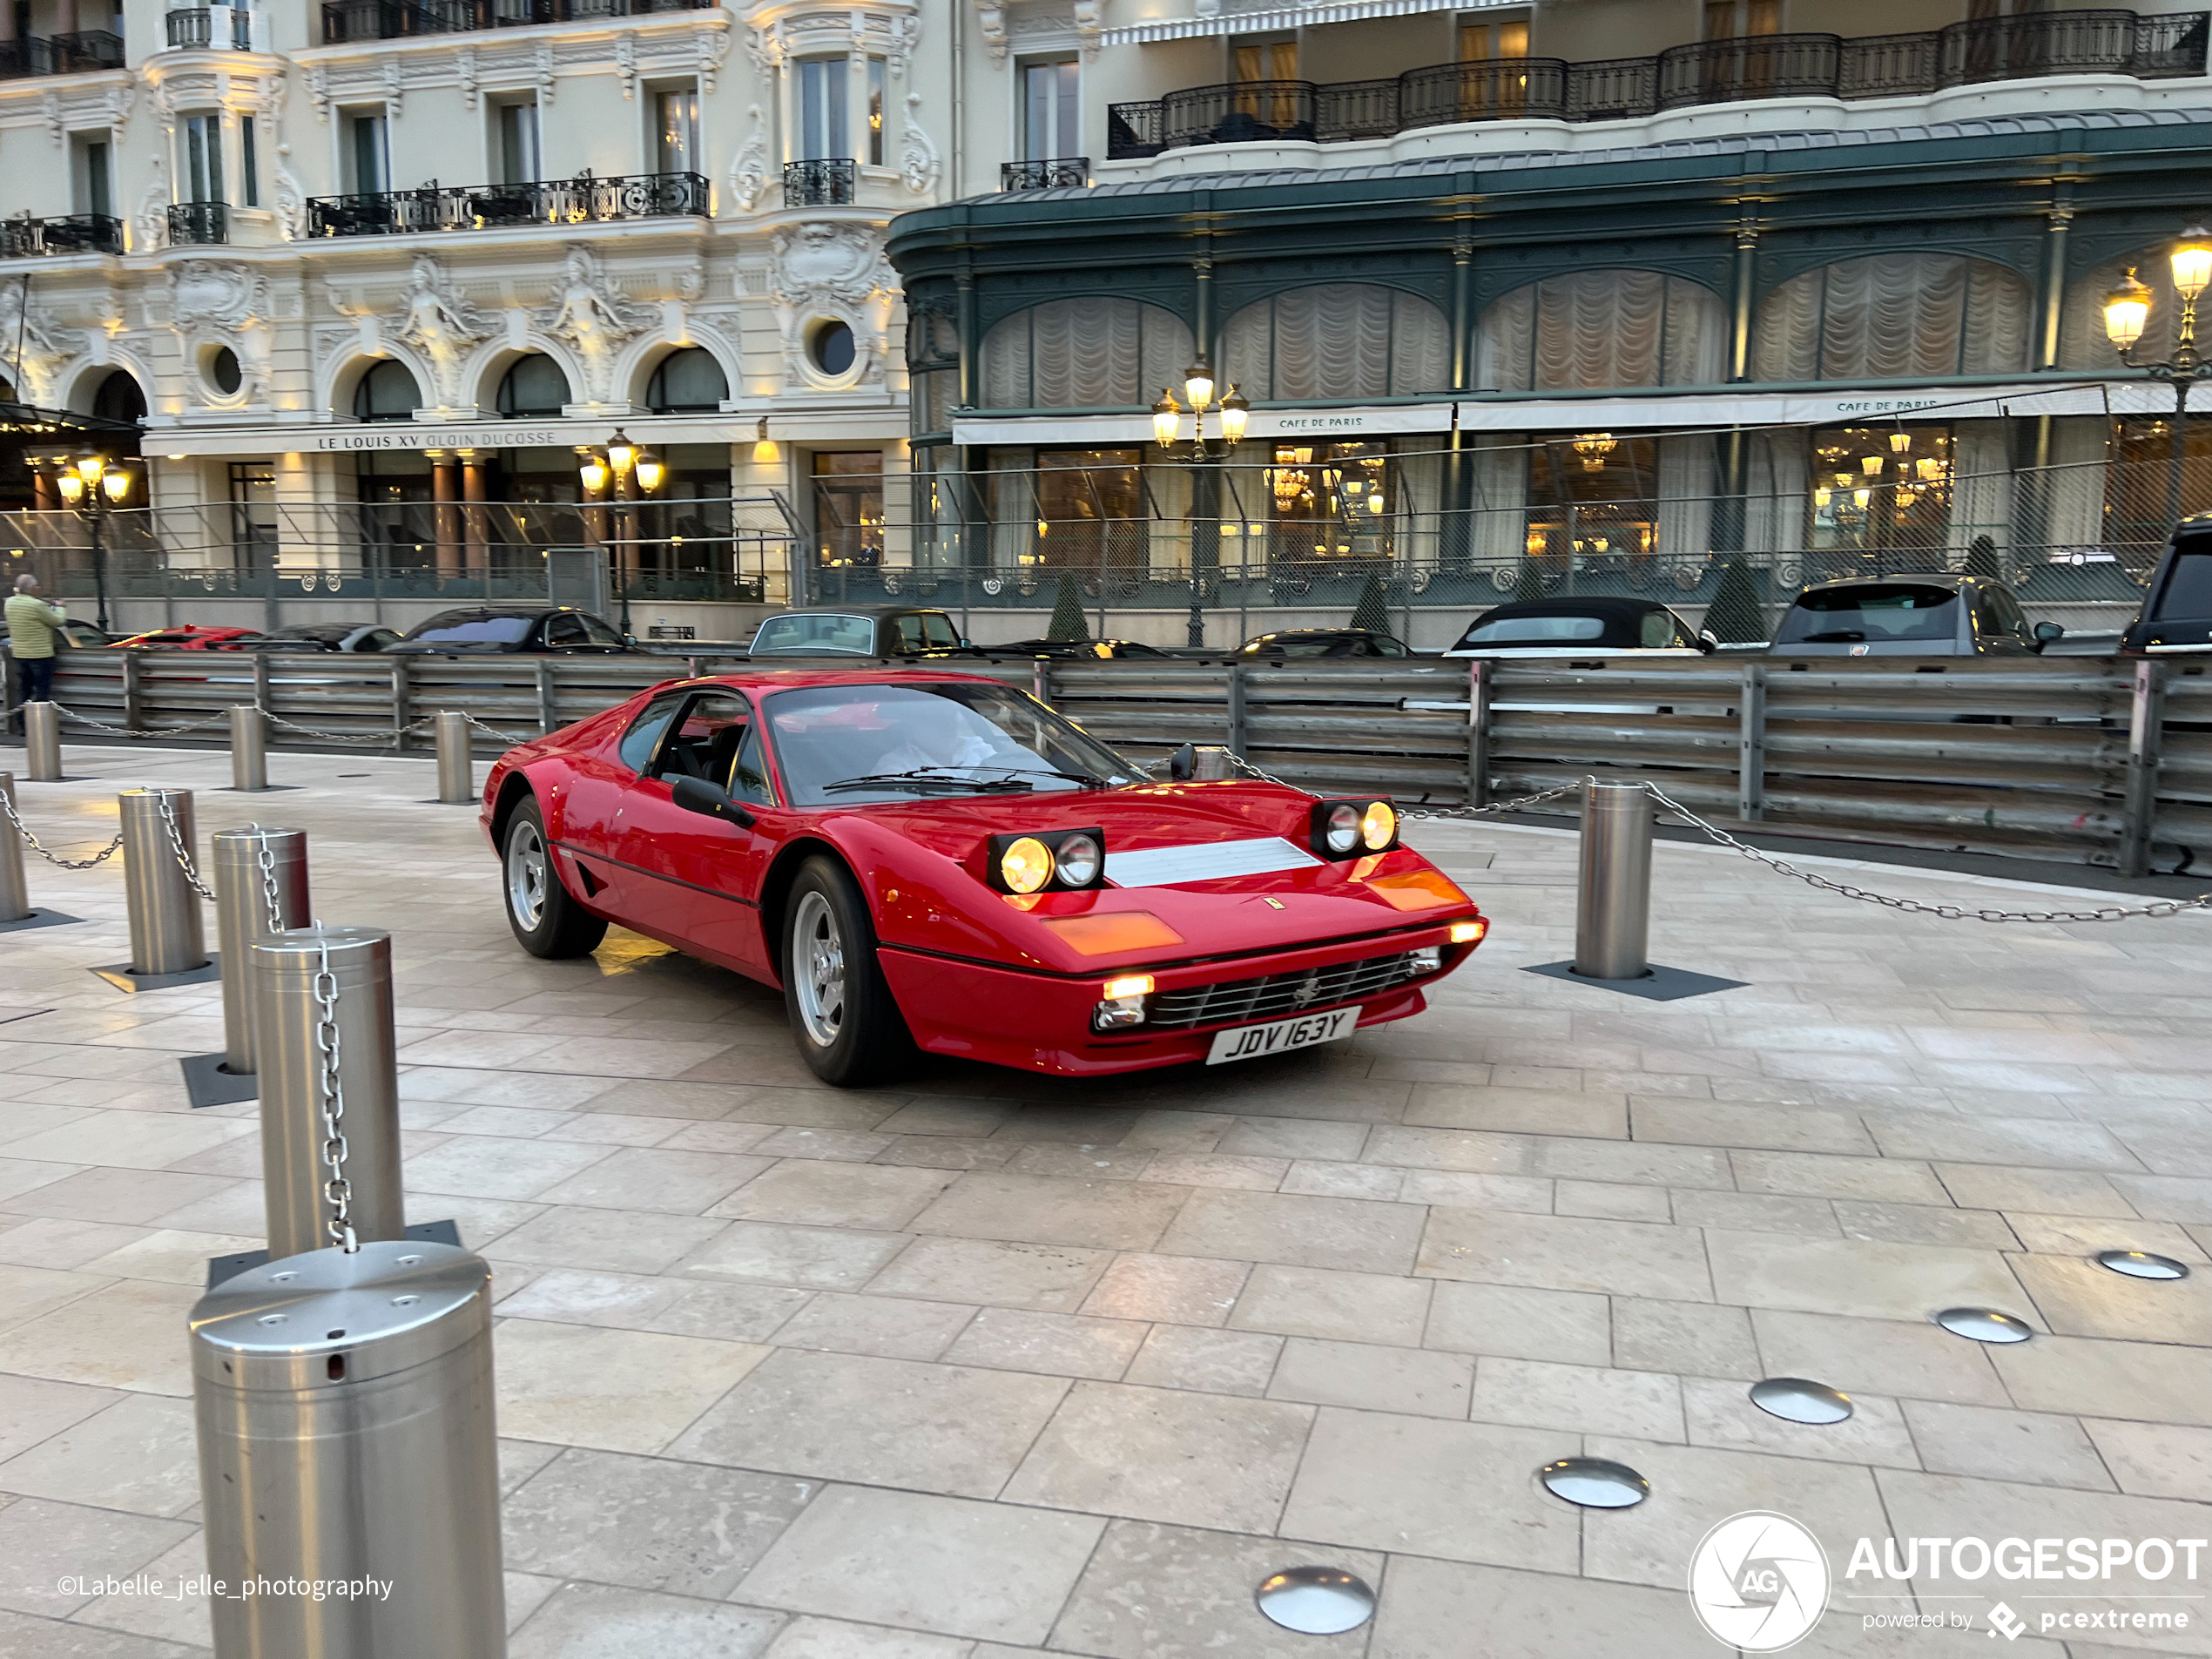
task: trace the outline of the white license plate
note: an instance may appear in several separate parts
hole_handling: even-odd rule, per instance
[[[1211,1065],[1279,1053],[1331,1042],[1350,1034],[1362,1009],[1356,1007],[1224,1030],[1214,1035],[1206,1063]]]

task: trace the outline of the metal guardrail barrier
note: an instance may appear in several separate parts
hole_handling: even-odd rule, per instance
[[[1482,802],[1571,785],[1585,775],[1654,781],[1697,811],[1773,831],[2085,862],[2139,873],[2212,843],[2212,660],[2140,661],[2102,658],[1863,659],[1723,655],[1676,658],[1603,656],[1476,663],[1437,659],[1266,666],[1214,660],[1045,662],[1028,658],[950,664],[1035,690],[1103,739],[1146,759],[1184,744],[1222,744],[1294,783],[1325,792],[1388,792],[1410,803]],[[274,738],[403,751],[415,744],[426,707],[467,713],[481,754],[582,719],[672,675],[738,669],[745,658],[705,653],[685,658],[260,657]],[[206,652],[66,652],[55,690],[64,716],[158,735],[253,700],[253,666]]]

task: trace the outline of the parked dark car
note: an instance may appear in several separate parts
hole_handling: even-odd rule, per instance
[[[2003,583],[1971,576],[1935,574],[1883,578],[1855,578],[1818,584],[1800,593],[1777,624],[1770,651],[1794,656],[2024,656],[2040,653],[2065,631],[2052,621],[2031,624],[2014,596]]]
[[[2119,649],[2128,655],[2212,652],[2212,517],[2184,521],[2176,529],[2149,582],[2138,617],[2125,631]]]
[[[221,650],[317,652],[376,653],[400,641],[402,637],[398,630],[374,624],[304,624],[289,625],[263,634],[226,642],[217,648]]]
[[[1137,658],[1167,660],[1171,653],[1144,643],[1122,639],[1063,641],[1029,639],[983,647],[984,651],[995,656],[1030,656],[1057,659],[1121,659]]]
[[[1349,628],[1325,629],[1285,630],[1253,637],[1237,649],[1236,657],[1279,663],[1294,659],[1404,658],[1415,655],[1410,647],[1393,635],[1378,631]]]
[[[748,656],[830,656],[913,658],[984,655],[961,636],[948,613],[937,609],[883,606],[850,606],[789,610],[768,617],[760,625],[749,646]]]
[[[545,653],[605,655],[636,652],[637,648],[600,617],[576,608],[479,607],[458,608],[436,614],[383,650],[389,654],[455,653],[460,654]]]
[[[1695,631],[1665,604],[1647,599],[1603,596],[1508,603],[1482,612],[1444,655],[1449,658],[1522,658],[1591,653],[1695,656],[1717,649],[1711,635]]]

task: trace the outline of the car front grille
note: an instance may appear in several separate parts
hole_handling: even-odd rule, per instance
[[[1155,994],[1147,1001],[1147,1028],[1181,1028],[1264,1020],[1329,1008],[1372,995],[1416,977],[1410,953],[1401,953],[1256,978],[1180,988]]]

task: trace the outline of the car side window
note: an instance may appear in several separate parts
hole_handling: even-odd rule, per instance
[[[680,692],[655,699],[637,717],[617,746],[621,763],[632,772],[643,775],[646,772],[663,738],[687,694]]]
[[[683,711],[672,735],[661,752],[655,775],[663,778],[690,775],[728,789],[741,745],[750,735],[752,713],[749,704],[739,695],[725,691],[695,692]]]
[[[1675,644],[1676,629],[1671,616],[1666,612],[1655,610],[1645,614],[1640,618],[1638,645],[1642,648],[1664,648]]]
[[[586,644],[588,637],[581,620],[573,614],[561,613],[549,618],[544,628],[544,641],[549,647],[569,647]]]
[[[925,647],[921,617],[909,614],[895,617],[895,647],[901,651],[920,651]]]
[[[939,614],[927,614],[921,618],[926,640],[931,648],[957,648],[960,643],[959,637],[948,617]]]
[[[590,643],[595,645],[620,648],[624,643],[620,634],[605,624],[595,617],[585,616],[578,619]]]
[[[738,745],[726,791],[733,799],[760,805],[773,805],[773,794],[767,774],[757,724],[749,724]]]
[[[1386,658],[1402,658],[1408,654],[1407,647],[1401,642],[1392,637],[1379,637],[1371,643],[1375,655]]]
[[[1993,588],[1986,590],[1993,609],[1998,624],[2023,644],[2031,646],[2035,643],[2033,628],[2018,600],[2008,590]]]

